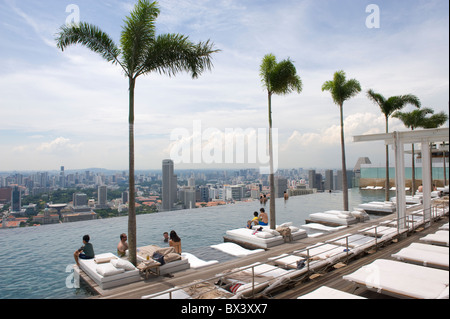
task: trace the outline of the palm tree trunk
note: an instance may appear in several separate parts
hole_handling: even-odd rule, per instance
[[[415,194],[416,187],[415,174],[415,151],[414,142],[412,145],[412,186],[411,195],[414,196]]]
[[[345,150],[344,131],[343,110],[343,106],[341,103],[340,107],[340,111],[341,133],[341,143],[342,165],[342,178],[343,204],[343,209],[344,211],[348,211],[348,185],[347,178],[346,161]]]
[[[273,155],[272,132],[272,128],[271,95],[272,95],[269,91],[268,96],[269,121],[269,150],[270,172],[269,176],[270,190],[270,227],[271,229],[275,229],[276,224],[275,211],[275,202],[276,198],[275,193],[274,172],[273,161]]]
[[[128,224],[128,235],[129,255],[129,259],[131,263],[135,265],[137,264],[136,247],[136,221],[135,204],[135,200],[134,157],[134,98],[135,82],[135,78],[131,77],[129,79],[129,191]]]
[[[389,201],[389,191],[390,187],[389,174],[389,147],[387,144],[385,147],[386,164],[385,185],[385,201]],[[386,116],[386,133],[388,133],[388,116]]]

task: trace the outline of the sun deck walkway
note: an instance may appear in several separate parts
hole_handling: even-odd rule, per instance
[[[353,225],[340,231],[314,238],[310,237],[273,247],[261,253],[239,258],[200,269],[190,269],[175,273],[169,277],[161,276],[157,277],[151,276],[147,279],[142,278],[141,281],[113,289],[103,290],[93,287],[100,294],[90,298],[115,299],[139,299],[143,296],[158,293],[170,289],[190,284],[196,281],[209,280],[219,274],[240,267],[245,267],[254,263],[269,263],[269,259],[287,253],[304,249],[319,242],[324,242],[346,234],[358,232],[365,228],[380,224],[384,221],[393,219],[395,215],[389,215],[384,217]],[[323,272],[319,271],[314,272],[313,276],[307,276],[290,282],[286,285],[282,285],[268,294],[254,296],[261,298],[284,299],[293,299],[325,285],[346,292],[350,292],[354,289],[352,284],[342,279],[343,276],[352,272],[364,265],[368,264],[378,258],[392,259],[391,255],[427,234],[435,232],[441,225],[448,222],[448,212],[447,215],[427,227],[420,227],[412,231],[403,234],[399,237],[395,236],[389,243],[367,251],[346,262],[341,262],[333,267],[328,267]],[[370,298],[381,298],[388,297],[361,289],[354,293]]]

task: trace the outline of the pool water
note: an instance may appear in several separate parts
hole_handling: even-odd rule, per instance
[[[115,252],[121,232],[127,233],[127,216],[107,219],[12,229],[0,229],[0,292],[0,299],[49,298],[53,299],[84,298],[90,294],[86,287],[73,288],[70,281],[72,275],[73,255],[74,251],[82,246],[82,235],[89,234],[96,253]],[[164,231],[175,230],[182,240],[183,251],[192,253],[198,257],[207,260],[216,259],[222,262],[235,258],[210,248],[211,245],[222,243],[226,231],[235,228],[245,227],[246,223],[261,206],[258,200],[222,206],[159,213],[137,216],[137,239],[138,247],[153,244],[161,246],[167,245],[162,240]],[[312,213],[335,209],[342,210],[342,193],[319,193],[313,194],[276,200],[276,218],[277,224],[290,221],[296,226],[304,224],[307,217]],[[358,189],[349,190],[349,208],[351,209],[362,203],[384,198],[384,192],[363,192]],[[266,211],[270,210],[267,202]]]

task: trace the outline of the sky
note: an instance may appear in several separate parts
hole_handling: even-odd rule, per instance
[[[272,97],[273,125],[276,135],[274,151],[278,168],[293,168],[340,169],[341,163],[339,108],[333,103],[330,93],[321,91],[323,83],[333,78],[334,71],[344,70],[348,79],[354,78],[361,83],[362,92],[344,104],[344,124],[346,143],[347,167],[352,170],[359,157],[369,157],[373,164],[384,165],[384,146],[381,142],[353,143],[353,136],[385,132],[385,119],[378,106],[367,98],[366,93],[370,88],[386,97],[414,93],[421,101],[423,106],[448,113],[449,93],[449,2],[444,0],[261,0],[159,0],[161,12],[156,22],[156,34],[177,33],[186,35],[194,42],[210,40],[220,52],[213,54],[213,68],[196,79],[185,73],[170,77],[154,73],[138,78],[135,95],[135,167],[140,170],[161,168],[163,159],[172,158],[176,160],[176,169],[260,168],[269,163],[264,141],[268,138],[268,110],[267,93],[261,82],[259,67],[264,56],[271,52],[280,61],[288,58],[292,60],[303,83],[303,92]],[[123,23],[136,1],[100,0],[92,1],[78,0],[0,0],[0,171],[28,170],[37,171],[55,170],[62,166],[68,169],[98,168],[128,170],[128,81],[119,66],[106,62],[97,54],[82,46],[73,46],[62,52],[55,46],[55,38],[59,28],[66,23],[78,19],[98,26],[119,44]],[[398,119],[390,118],[389,122],[390,132],[408,130]],[[413,106],[407,106],[403,111],[413,111]]]

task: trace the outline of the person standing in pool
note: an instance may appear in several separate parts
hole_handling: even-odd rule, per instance
[[[263,226],[267,226],[268,224],[268,215],[266,213],[264,208],[262,208],[261,207],[260,212],[259,219],[260,217],[259,225]]]

